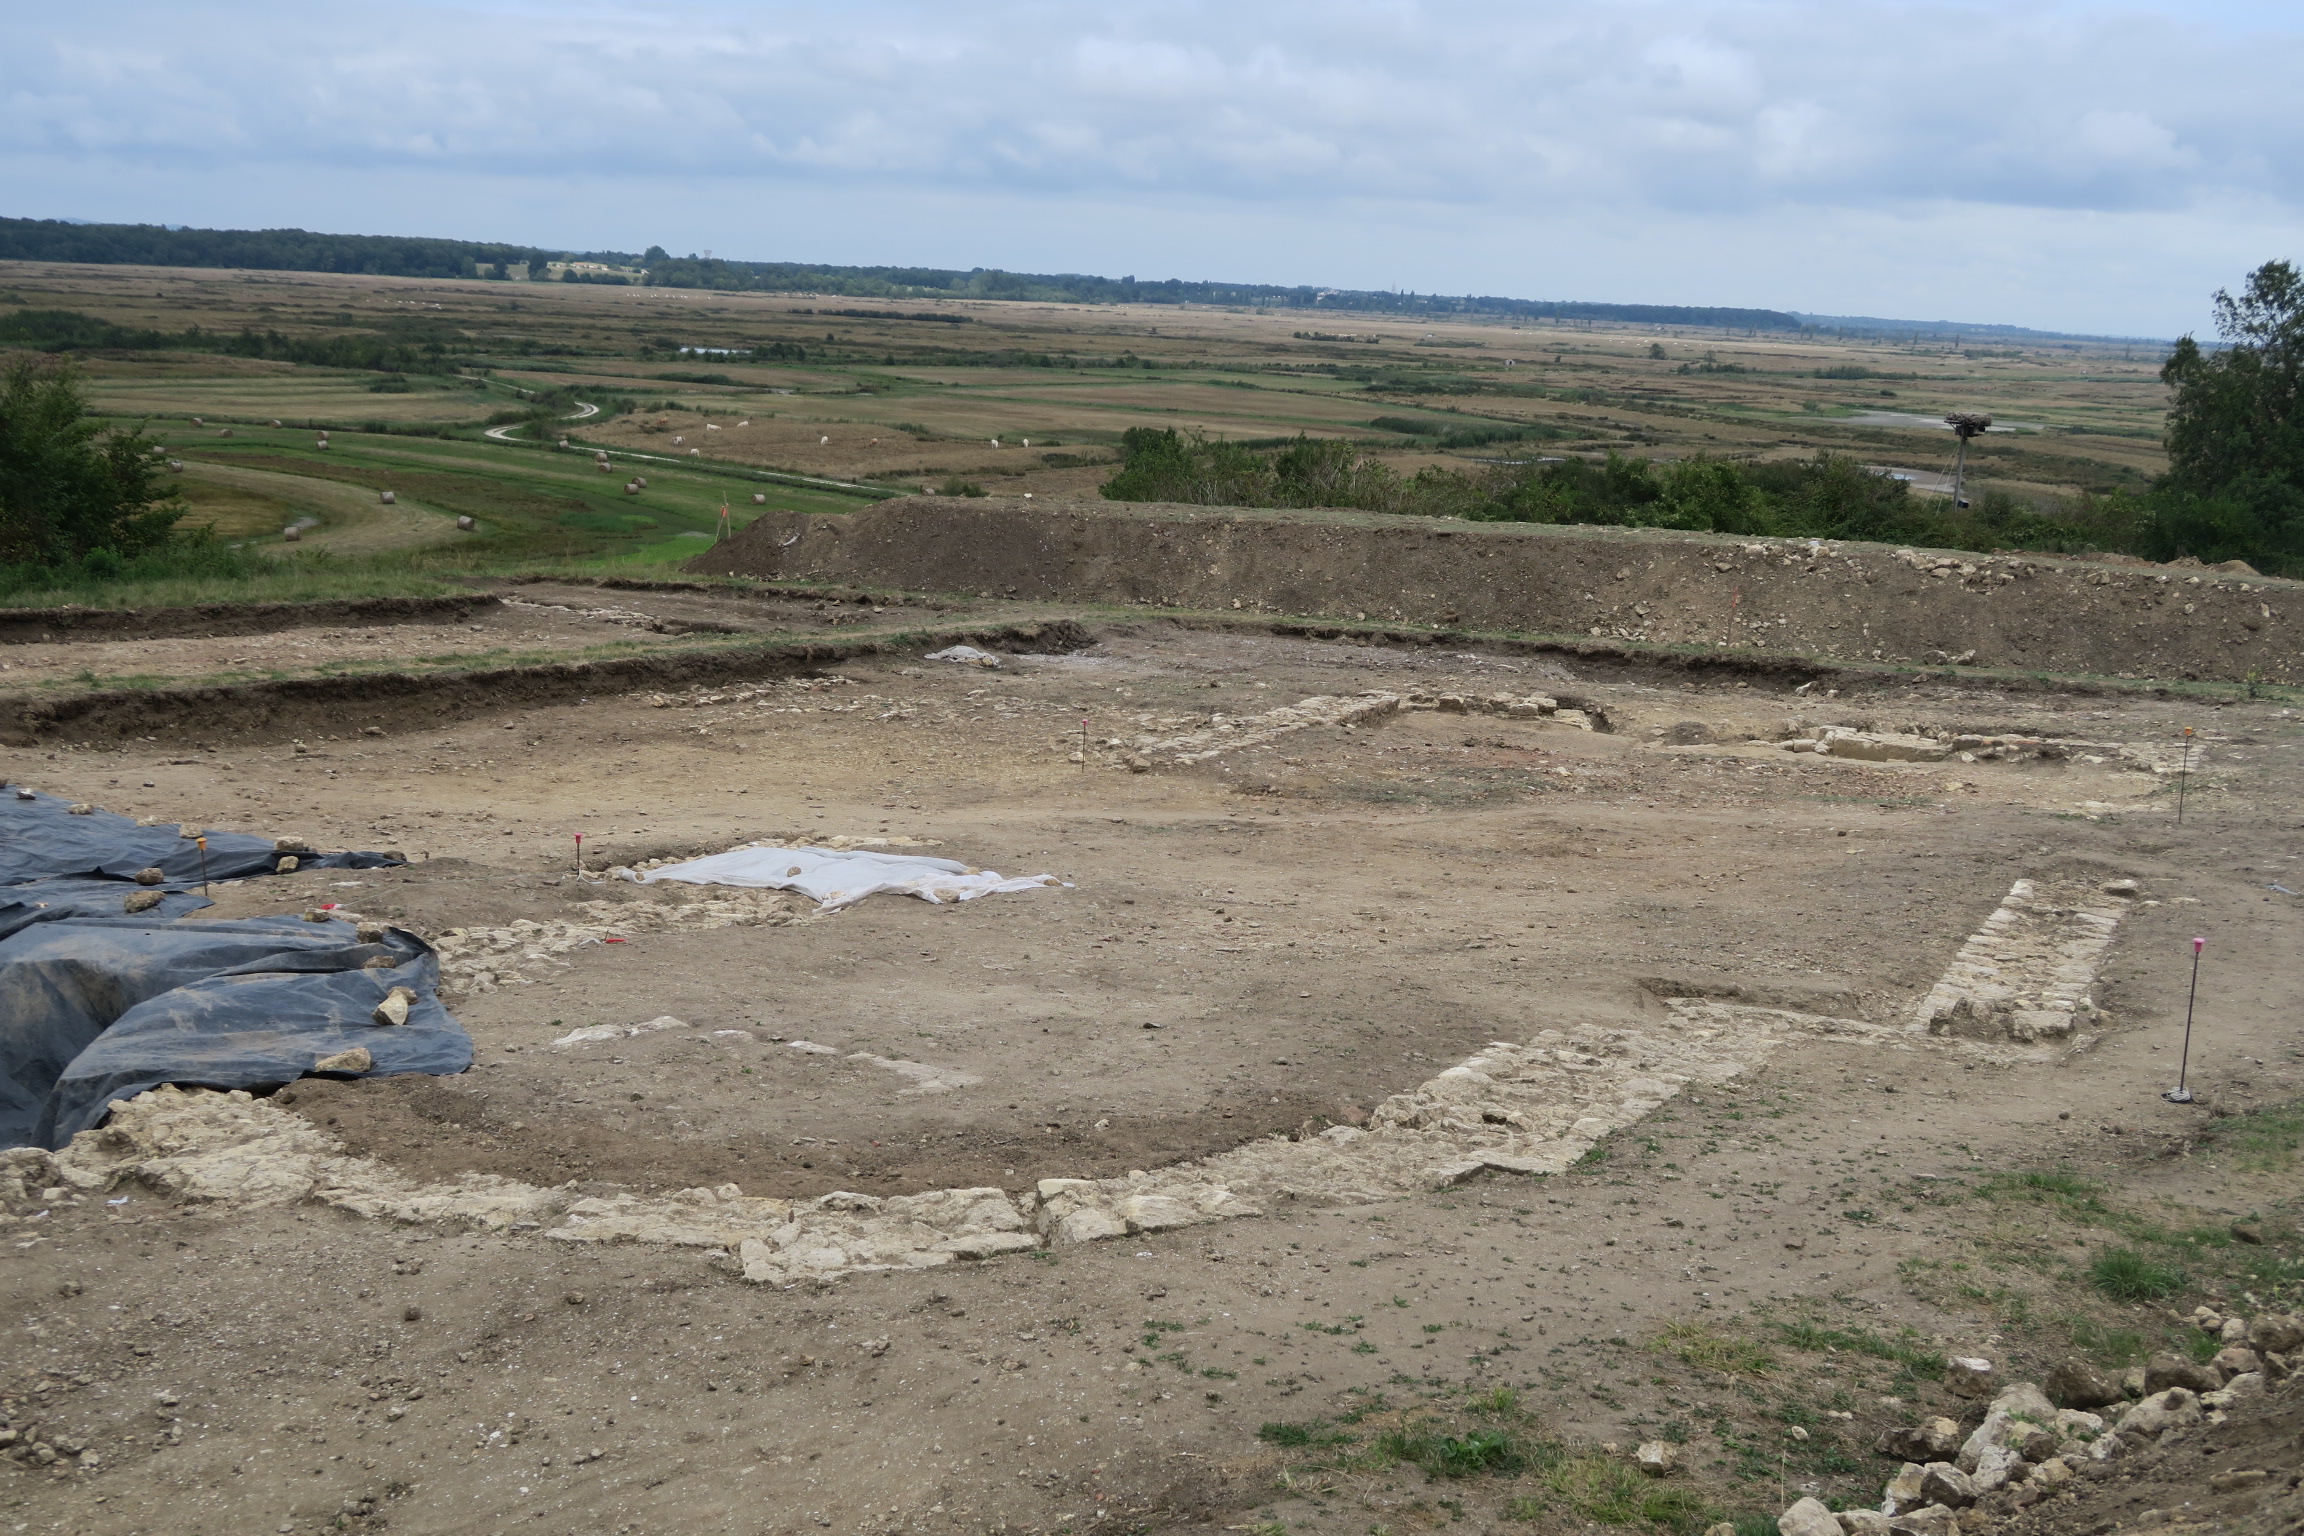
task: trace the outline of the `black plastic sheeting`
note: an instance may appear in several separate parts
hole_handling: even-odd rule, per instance
[[[462,1072],[472,1064],[470,1037],[437,1000],[438,959],[424,941],[396,928],[365,944],[349,921],[186,919],[212,903],[198,893],[201,852],[173,826],[143,826],[106,812],[71,815],[68,802],[45,794],[26,801],[11,787],[0,789],[0,1147],[30,1144],[57,1147],[103,1119],[110,1103],[164,1083],[230,1088],[269,1087],[309,1074],[317,1060],[360,1046],[374,1058],[370,1075]],[[215,880],[271,875],[281,856],[272,842],[243,834],[208,834],[207,874]],[[136,915],[122,910],[139,870],[162,869],[162,903]],[[397,862],[382,853],[297,855],[302,868],[380,868]],[[404,1026],[378,1026],[371,1013],[395,985],[418,994]]]

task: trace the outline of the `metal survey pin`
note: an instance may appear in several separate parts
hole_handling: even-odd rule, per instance
[[[2179,1083],[2175,1088],[2165,1091],[2161,1096],[2168,1102],[2182,1104],[2194,1103],[2194,1096],[2188,1087],[2188,1059],[2200,958],[2205,941],[2204,937],[2194,937],[2193,942],[2193,962],[2191,984],[2188,996],[2186,1021],[2180,1065]]]

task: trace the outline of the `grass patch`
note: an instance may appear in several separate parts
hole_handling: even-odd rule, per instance
[[[2133,1329],[2109,1327],[2090,1318],[2074,1320],[2069,1331],[2073,1345],[2101,1365],[2122,1368],[2145,1363],[2151,1352],[2151,1344],[2145,1335]]]
[[[1257,1433],[1264,1443],[1296,1453],[1295,1473],[1316,1472],[1382,1477],[1396,1468],[1417,1467],[1432,1483],[1481,1481],[1493,1488],[1505,1518],[1518,1521],[1567,1520],[1589,1525],[1649,1527],[1678,1536],[1695,1536],[1720,1517],[1695,1481],[1652,1479],[1624,1458],[1566,1444],[1543,1433],[1541,1422],[1513,1388],[1498,1387],[1456,1399],[1453,1408],[1436,1401],[1417,1408],[1392,1408],[1374,1396],[1342,1418],[1368,1437],[1363,1443],[1325,1421],[1265,1424]],[[1437,1501],[1444,1509],[1460,1510],[1470,1493]],[[1310,1486],[1283,1472],[1281,1486],[1291,1489]]]
[[[1714,1511],[1692,1487],[1654,1481],[1623,1461],[1603,1455],[1564,1453],[1552,1457],[1537,1473],[1538,1492],[1514,1501],[1506,1513],[1524,1521],[1551,1512],[1602,1525],[1650,1525],[1690,1536],[1709,1525]]]
[[[1702,1324],[1682,1321],[1665,1324],[1651,1344],[1651,1348],[1674,1356],[1694,1368],[1732,1375],[1764,1376],[1775,1368],[1778,1361],[1765,1347],[1716,1332]]]
[[[1910,1329],[1893,1339],[1862,1330],[1827,1328],[1804,1322],[1771,1324],[1783,1341],[1794,1348],[1820,1353],[1829,1350],[1864,1355],[1898,1364],[1918,1374],[1938,1374],[1944,1369],[1944,1356],[1921,1341]]]
[[[228,539],[273,536],[308,512],[318,514],[323,508],[240,486],[186,478],[178,482],[178,494],[191,510],[179,525],[182,530],[206,529],[217,538]]]
[[[2088,1277],[2098,1290],[2117,1301],[2136,1302],[2164,1299],[2182,1290],[2186,1283],[2185,1271],[2174,1265],[2155,1261],[2131,1248],[2115,1248],[2102,1251],[2089,1266]]]
[[[1950,1203],[1978,1200],[2032,1209],[1986,1241],[2006,1264],[2020,1265],[2064,1286],[2079,1280],[2107,1298],[2127,1304],[2164,1300],[2186,1291],[2255,1293],[2268,1305],[2294,1306],[2304,1295],[2304,1259],[2294,1230],[2285,1224],[2256,1221],[2249,1241],[2242,1241],[2224,1220],[2201,1221],[2202,1212],[2134,1205],[2116,1198],[2104,1183],[2064,1170],[1991,1175],[1964,1190],[1953,1188],[1925,1198]],[[2204,1128],[2199,1152],[2246,1173],[2283,1173],[2293,1168],[2304,1145],[2304,1104],[2287,1104],[2211,1122]],[[2022,1323],[2024,1306],[2048,1307],[2047,1296],[2022,1296],[2005,1286],[1983,1290],[1971,1284],[1953,1287],[1963,1300],[1991,1306],[2012,1323]],[[2071,1267],[2052,1250],[2042,1218],[2083,1229],[2083,1240],[2111,1242],[2091,1261]]]
[[[2290,1105],[2238,1115],[2226,1120],[2211,1122],[2206,1136],[2211,1148],[2230,1157],[2237,1168],[2257,1172],[2279,1172],[2294,1165],[2304,1144],[2304,1106]]]
[[[1372,1444],[1376,1453],[1387,1460],[1416,1465],[1433,1478],[1458,1478],[1489,1474],[1514,1474],[1528,1466],[1528,1458],[1511,1432],[1498,1426],[1475,1429],[1453,1436],[1429,1425],[1408,1425],[1380,1434]]]
[[[2060,1170],[2037,1170],[2022,1173],[1993,1175],[1982,1180],[1971,1190],[1972,1197],[1996,1202],[2044,1204],[2053,1207],[2069,1219],[2088,1224],[2106,1224],[2118,1221],[2118,1215],[2103,1202],[2104,1184]]]

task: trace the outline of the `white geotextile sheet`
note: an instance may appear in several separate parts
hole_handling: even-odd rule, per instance
[[[664,867],[633,877],[645,884],[661,881],[799,891],[818,901],[822,911],[836,910],[880,892],[914,896],[932,903],[971,900],[985,895],[1030,890],[1062,883],[1050,874],[1010,879],[948,860],[913,855],[806,847],[752,846]]]

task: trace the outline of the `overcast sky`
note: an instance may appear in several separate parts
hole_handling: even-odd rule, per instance
[[[2160,336],[2207,328],[2207,294],[2271,258],[2304,258],[2304,5],[2294,0],[2004,0],[1989,6],[1885,0],[1231,0],[985,0],[616,4],[474,0],[448,4],[0,0],[0,211],[11,215],[507,239],[559,247],[704,251],[731,257],[1213,278],[1635,302],[1731,304]]]

